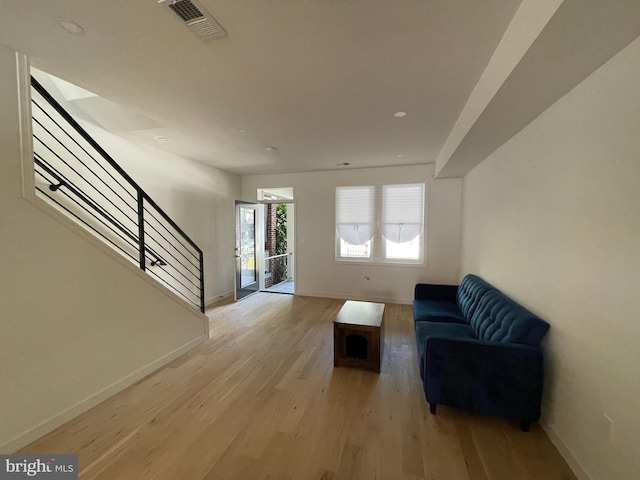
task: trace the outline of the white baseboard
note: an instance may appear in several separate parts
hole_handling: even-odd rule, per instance
[[[93,394],[63,411],[47,419],[38,425],[22,433],[0,446],[0,452],[7,453],[12,453],[29,444],[79,415],[140,380],[167,364],[208,339],[208,335],[202,335],[197,338],[178,348]]]
[[[217,294],[209,298],[205,299],[205,306],[208,306],[227,299],[234,296],[234,291],[232,290],[230,291],[229,291]]]
[[[542,427],[551,441],[579,480],[592,480],[590,476],[586,472],[580,463],[550,425],[543,424]]]
[[[369,295],[346,295],[341,293],[331,292],[313,292],[296,290],[296,295],[300,296],[304,296],[328,298],[363,301],[367,301],[381,303],[385,303],[404,304],[408,305],[412,304],[413,298],[404,298]]]

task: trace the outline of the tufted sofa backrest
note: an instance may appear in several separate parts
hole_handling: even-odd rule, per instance
[[[524,344],[538,347],[549,328],[549,324],[536,316],[515,302],[495,288],[491,287],[480,299],[470,318],[470,324],[480,339],[485,340]]]
[[[481,300],[481,298],[490,290],[495,288],[479,277],[471,274],[469,274],[464,277],[459,286],[456,299],[457,306],[467,320],[472,318]]]

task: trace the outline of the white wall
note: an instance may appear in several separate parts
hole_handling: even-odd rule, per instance
[[[294,187],[296,225],[296,270],[295,277],[297,294],[387,302],[409,303],[413,298],[413,290],[416,282],[454,283],[458,280],[459,266],[461,203],[461,179],[432,180],[433,165],[414,166],[342,170],[281,175],[258,175],[242,177],[242,195],[244,200],[255,201],[257,188]],[[336,262],[334,249],[335,227],[335,187],[339,185],[370,185],[390,183],[427,182],[427,266],[366,265]]]
[[[15,52],[0,45],[0,196],[0,404],[0,451],[8,453],[33,440],[159,367],[207,338],[207,318],[168,295],[137,268],[74,226],[44,211],[22,196],[20,127]]]
[[[462,273],[476,272],[551,323],[547,343],[547,385],[542,420],[550,435],[580,477],[602,480],[636,480],[640,474],[640,347],[640,280],[640,40],[636,40],[463,178],[463,238]],[[603,413],[614,421],[611,433]]]

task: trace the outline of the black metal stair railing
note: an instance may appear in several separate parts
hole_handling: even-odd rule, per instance
[[[178,295],[204,312],[204,275],[202,251],[182,230],[41,85],[36,79],[32,77],[32,114],[34,165],[37,194],[67,214]]]

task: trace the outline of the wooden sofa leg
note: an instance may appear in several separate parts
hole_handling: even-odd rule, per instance
[[[431,403],[429,404],[430,408],[430,413],[434,415],[436,414],[437,403]]]
[[[520,427],[521,431],[526,432],[528,432],[530,428],[530,423],[529,421],[521,420],[520,423]]]

